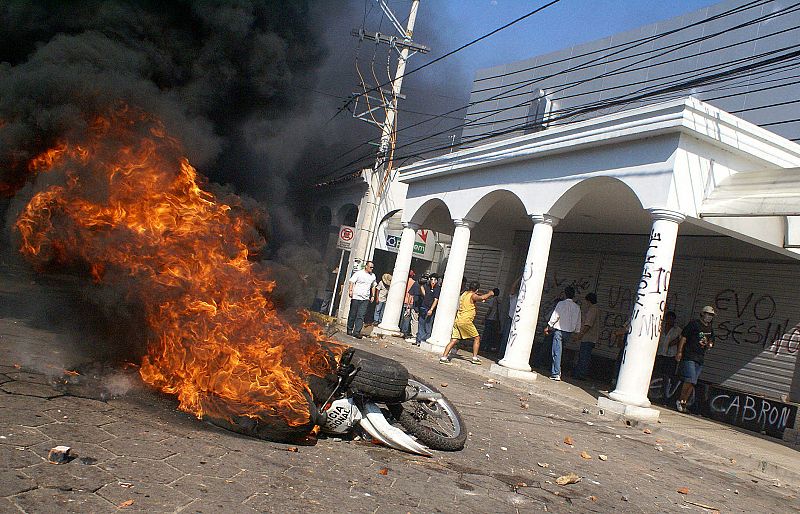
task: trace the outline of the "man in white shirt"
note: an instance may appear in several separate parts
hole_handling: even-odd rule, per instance
[[[677,363],[674,358],[678,350],[678,344],[681,336],[682,330],[676,323],[676,314],[672,311],[667,311],[664,316],[655,364],[654,376],[662,378],[662,389],[664,402],[666,405],[670,388],[670,384],[675,374]]]
[[[347,334],[359,339],[363,338],[361,333],[368,305],[372,301],[374,301],[376,294],[376,278],[373,272],[374,265],[370,260],[365,264],[365,268],[354,273],[348,282],[349,294],[351,301],[347,324]]]
[[[580,307],[573,300],[575,293],[575,289],[569,285],[564,291],[566,298],[557,304],[544,330],[546,335],[553,331],[551,380],[557,381],[561,381],[561,363],[562,345],[568,344],[573,332],[577,332],[581,326],[581,316]]]

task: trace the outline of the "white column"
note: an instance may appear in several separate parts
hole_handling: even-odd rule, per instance
[[[525,372],[531,372],[529,361],[537,324],[540,305],[554,227],[559,222],[557,218],[547,215],[531,215],[534,225],[521,282],[505,355],[497,364],[510,369]]]
[[[454,219],[455,229],[443,281],[431,336],[424,345],[425,349],[434,352],[441,352],[451,339],[453,325],[458,307],[458,303],[469,244],[471,228],[475,226],[475,222],[464,219]]]
[[[624,352],[616,389],[608,395],[611,399],[629,406],[646,408],[650,406],[647,396],[660,333],[667,295],[679,225],[686,218],[683,214],[663,209],[649,209],[653,222],[641,278],[638,286],[637,299],[632,311],[626,348]]]
[[[399,320],[403,306],[413,253],[413,249],[416,233],[420,226],[413,223],[403,223],[403,230],[391,282],[383,315],[382,321],[378,327],[379,332],[384,333],[399,334]]]

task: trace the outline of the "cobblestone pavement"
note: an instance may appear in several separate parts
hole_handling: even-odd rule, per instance
[[[121,395],[100,402],[90,376],[72,377],[55,368],[48,372],[48,359],[55,358],[62,335],[21,318],[0,317],[0,512],[109,512],[118,510],[160,512],[486,512],[499,513],[529,511],[568,512],[710,512],[798,512],[798,492],[793,486],[743,473],[731,462],[659,436],[516,390],[502,383],[487,384],[485,377],[467,372],[465,360],[450,366],[438,365],[432,355],[410,350],[403,343],[344,340],[403,361],[411,372],[439,387],[460,408],[470,432],[465,451],[450,453],[438,452],[431,458],[410,455],[364,442],[323,438],[314,446],[295,447],[253,439],[217,428],[176,410],[176,401],[140,386],[134,371],[119,371],[109,379]],[[70,446],[76,458],[60,466],[47,462],[48,450],[57,445]],[[554,480],[572,471],[582,478],[578,483],[560,487]]]

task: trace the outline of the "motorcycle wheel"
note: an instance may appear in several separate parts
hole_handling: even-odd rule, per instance
[[[464,423],[455,406],[443,396],[437,400],[417,400],[411,399],[401,404],[387,404],[388,408],[399,424],[409,433],[431,449],[442,451],[457,451],[463,449],[467,436],[467,431]],[[408,387],[424,392],[432,392],[442,394],[437,389],[413,376],[409,376]]]

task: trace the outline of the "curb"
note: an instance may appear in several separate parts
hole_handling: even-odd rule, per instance
[[[758,479],[778,481],[800,485],[800,469],[796,470],[791,469],[756,455],[746,455],[731,449],[688,434],[678,429],[663,426],[662,422],[633,421],[620,414],[616,414],[599,408],[596,401],[590,403],[582,401],[570,395],[541,386],[543,375],[539,379],[532,381],[522,380],[499,375],[490,371],[490,366],[494,361],[483,359],[483,364],[475,365],[466,360],[454,359],[451,365],[461,369],[520,391],[534,395],[539,398],[585,414],[593,414],[607,421],[619,421],[630,426],[649,428],[653,434],[659,433],[689,445],[695,449],[732,462],[731,468],[751,475]],[[371,342],[377,344],[382,342],[401,347],[406,351],[410,351],[421,356],[435,354],[413,346],[406,347],[404,342],[389,336],[370,338]],[[571,384],[563,382],[570,387],[578,387]],[[674,413],[675,415],[684,416],[684,414]],[[793,449],[786,447],[787,452]],[[601,391],[598,396],[604,396]]]

